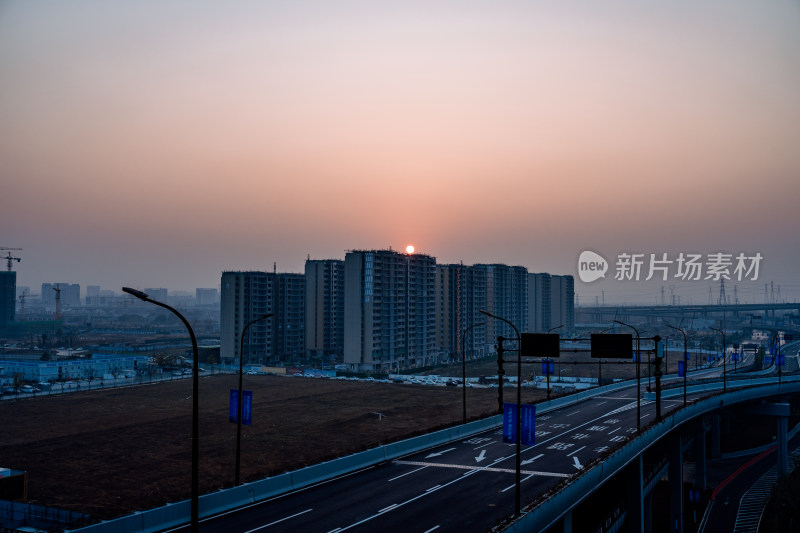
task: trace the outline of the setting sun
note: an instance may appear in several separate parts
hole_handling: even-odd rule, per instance
[[[408,245],[405,250],[407,254],[413,254],[415,251],[415,247],[412,245]]]

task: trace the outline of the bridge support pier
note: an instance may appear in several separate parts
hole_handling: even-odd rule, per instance
[[[711,415],[711,459],[717,459],[721,457],[720,444],[721,437],[720,434],[720,417],[719,412]]]
[[[702,492],[706,491],[706,454],[705,431],[702,425],[695,435],[695,464],[696,468],[695,483],[696,488]]]
[[[643,475],[643,458],[641,454],[627,468],[625,473],[626,479],[627,507],[627,521],[629,526],[628,530],[632,532],[639,532],[644,533],[644,498]]]
[[[569,510],[564,516],[562,520],[562,529],[563,533],[572,533],[573,529],[572,523],[573,521],[573,517],[572,510]]]
[[[682,440],[679,434],[669,441],[669,468],[668,472],[669,484],[670,506],[670,532],[679,533],[683,533],[683,476],[682,453]]]
[[[788,418],[790,414],[790,404],[787,402],[779,403],[765,403],[747,408],[744,412],[761,416],[775,416],[777,420],[776,442],[777,452],[777,467],[779,475],[789,475],[788,430]]]
[[[788,431],[788,414],[785,416],[781,415],[777,416],[777,437],[776,441],[777,447],[778,465],[778,472],[779,476],[785,475],[789,475]]]

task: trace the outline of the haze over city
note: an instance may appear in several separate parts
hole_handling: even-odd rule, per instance
[[[742,299],[764,299],[765,283],[780,284],[784,299],[800,298],[800,249],[797,244],[800,161],[800,5],[796,1],[604,2],[236,2],[9,2],[0,3],[0,181],[3,191],[0,246],[20,247],[17,285],[34,287],[43,282],[68,282],[117,289],[123,285],[187,290],[218,286],[222,270],[256,269],[301,272],[306,258],[343,258],[345,250],[413,246],[441,262],[501,262],[541,272],[576,275],[578,254],[593,249],[612,263],[605,281],[574,286],[582,301],[653,301],[661,285],[677,284],[677,293],[706,304],[705,281],[615,282],[613,261],[620,252],[763,255],[758,279],[741,284]]]

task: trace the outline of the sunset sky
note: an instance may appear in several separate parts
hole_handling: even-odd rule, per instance
[[[251,269],[301,272],[306,258],[343,258],[346,249],[404,248],[408,243],[444,262],[498,262],[577,277],[577,254],[589,248],[612,260],[619,252],[763,254],[759,279],[738,290],[763,302],[764,283],[781,284],[783,299],[800,300],[800,4],[797,0],[423,1],[55,1],[0,1],[0,246],[19,247],[18,283],[38,292],[41,282],[71,282],[117,290],[123,285],[189,290],[218,286],[221,271]],[[575,286],[585,304],[604,291],[606,300],[653,301],[657,293],[648,285],[612,280]],[[706,304],[706,283],[676,281],[678,294]]]

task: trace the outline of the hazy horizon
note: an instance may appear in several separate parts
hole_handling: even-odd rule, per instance
[[[780,285],[782,300],[800,299],[800,249],[797,245],[800,156],[800,4],[790,0],[772,2],[703,0],[689,3],[593,2],[355,2],[140,2],[126,5],[95,0],[26,2],[11,0],[0,4],[0,179],[3,193],[0,246],[18,247],[17,284],[37,289],[42,282],[71,282],[119,291],[122,285],[192,291],[197,287],[218,287],[222,270],[303,271],[304,259],[343,258],[347,249],[402,249],[409,243],[443,263],[501,263],[526,266],[530,272],[576,275],[576,292],[585,306],[601,298],[652,303],[660,288],[706,304],[708,282],[671,280],[655,283],[614,281],[613,264],[605,280],[587,284],[577,280],[577,256],[592,249],[611,261],[619,253],[762,254],[758,281],[726,281],[727,294],[764,301],[764,284]]]

